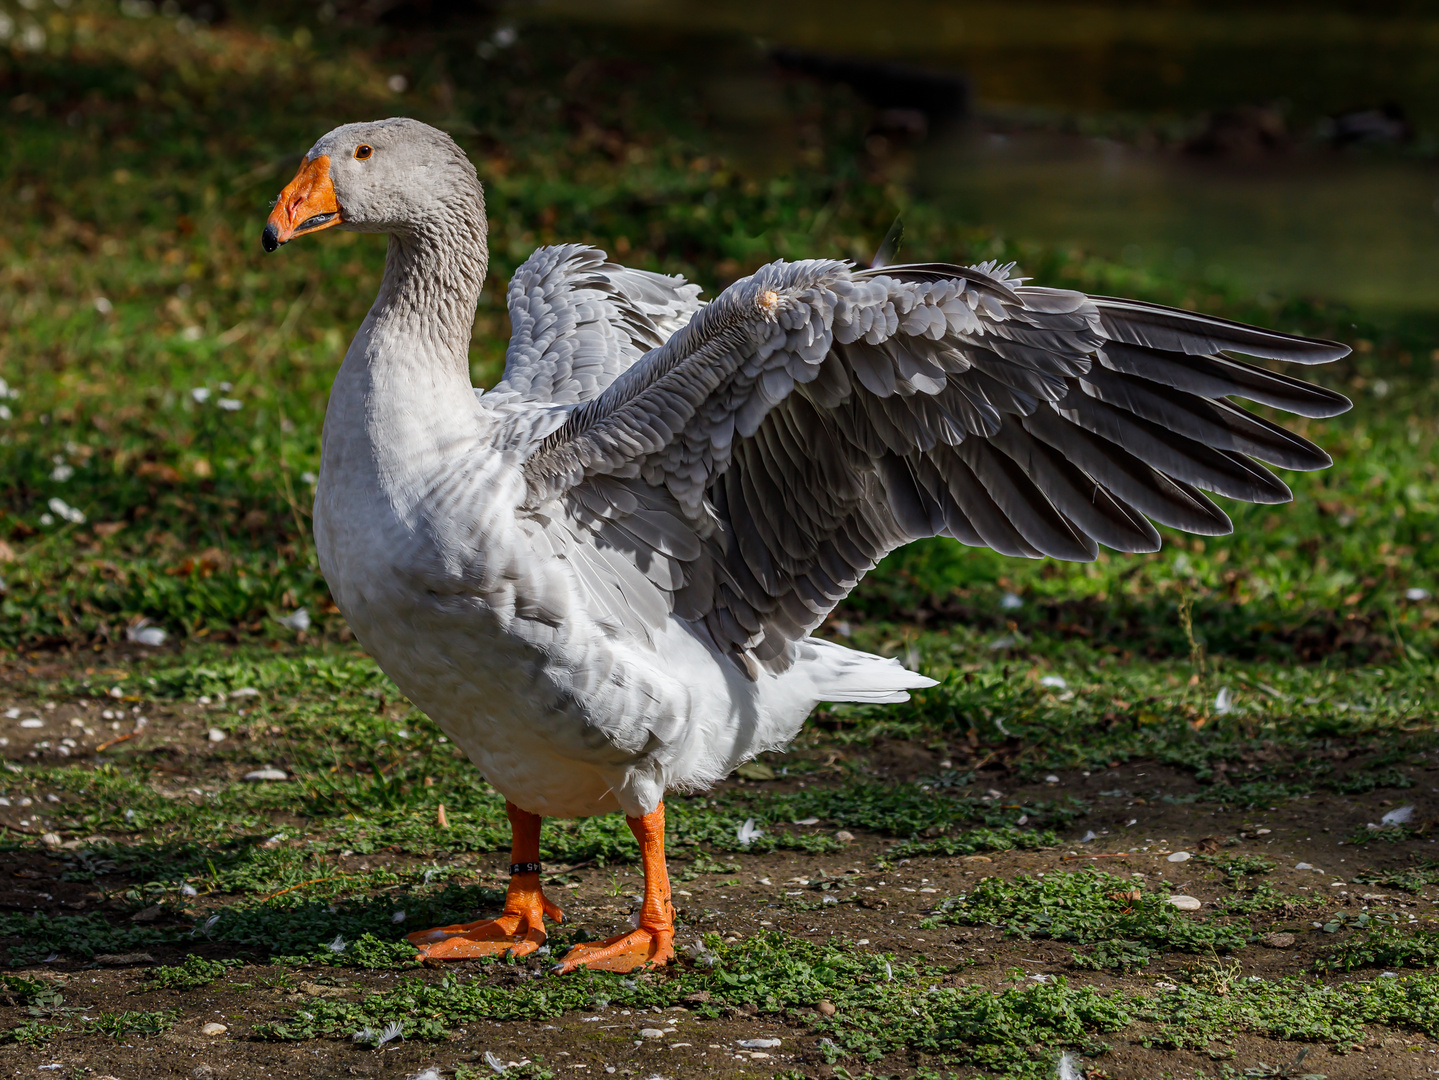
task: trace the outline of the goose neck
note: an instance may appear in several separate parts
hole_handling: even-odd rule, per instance
[[[426,223],[424,227],[390,234],[383,281],[372,312],[376,329],[382,337],[396,336],[416,350],[455,367],[468,384],[468,352],[475,310],[487,269],[487,250],[483,204],[472,214],[458,214],[449,219]]]

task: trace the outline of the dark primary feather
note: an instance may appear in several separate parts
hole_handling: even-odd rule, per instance
[[[1100,364],[1113,370],[1138,376],[1172,389],[1207,398],[1235,396],[1307,417],[1320,418],[1341,414],[1351,406],[1348,399],[1337,393],[1221,355],[1197,356],[1109,341],[1098,354]]]
[[[1270,331],[1226,320],[1137,301],[1106,297],[1091,297],[1101,316],[1101,324],[1107,338],[1129,344],[1180,352],[1191,355],[1208,355],[1225,349],[1256,357],[1308,364],[1321,364],[1340,359],[1351,351],[1345,345]]]
[[[839,262],[774,263],[730,288],[655,349],[573,410],[564,426],[544,440],[525,466],[533,510],[558,499],[572,517],[643,567],[662,554],[663,566],[646,572],[670,597],[670,611],[701,628],[750,671],[785,668],[796,639],[811,631],[886,553],[916,538],[942,535],[1016,556],[1092,560],[1100,544],[1129,553],[1159,548],[1158,524],[1212,536],[1231,530],[1230,520],[1204,491],[1253,502],[1284,502],[1291,492],[1266,466],[1318,470],[1330,462],[1319,447],[1234,403],[1237,397],[1310,417],[1335,416],[1350,404],[1338,394],[1236,359],[1227,353],[1312,364],[1343,357],[1348,348],[1144,303],[1025,285],[1004,267],[921,264],[854,270]]]

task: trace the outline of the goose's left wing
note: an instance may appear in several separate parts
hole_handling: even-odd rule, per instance
[[[519,401],[565,405],[593,399],[644,353],[662,344],[702,306],[699,287],[677,277],[628,268],[611,262],[603,251],[583,245],[573,244],[540,248],[518,268],[508,288],[507,304],[512,328],[503,380],[483,396],[493,401]]]
[[[838,262],[773,263],[731,287],[666,342],[619,375],[602,394],[572,410],[565,425],[541,442],[525,466],[532,513],[559,511],[591,532],[596,558],[634,575],[615,595],[633,596],[650,624],[670,612],[692,621],[752,672],[788,666],[794,641],[814,628],[884,554],[915,538],[943,535],[1017,556],[1093,559],[1099,543],[1123,551],[1155,551],[1160,539],[1150,521],[1206,535],[1230,531],[1230,519],[1203,491],[1252,502],[1285,502],[1291,492],[1263,463],[1289,469],[1319,469],[1331,462],[1318,446],[1232,403],[1236,396],[1309,417],[1335,416],[1350,405],[1342,396],[1227,355],[1317,364],[1344,356],[1348,348],[1153,305],[1020,285],[994,266],[917,265],[858,271]]]

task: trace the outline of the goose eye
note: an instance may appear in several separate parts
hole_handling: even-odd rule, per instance
[[[354,152],[354,158],[361,160],[368,159],[373,153],[373,148],[365,143],[357,146]]]

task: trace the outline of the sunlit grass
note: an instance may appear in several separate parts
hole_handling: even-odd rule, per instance
[[[0,51],[19,101],[4,120],[9,152],[0,167],[0,194],[25,211],[0,224],[0,374],[9,391],[0,441],[2,528],[16,560],[6,567],[0,638],[12,644],[119,640],[142,617],[174,636],[289,637],[274,618],[304,606],[325,634],[341,632],[308,546],[308,510],[328,381],[379,280],[382,240],[334,233],[266,259],[256,241],[267,203],[307,145],[335,121],[404,110],[457,127],[488,185],[494,265],[476,320],[473,368],[481,385],[498,376],[506,327],[501,295],[509,272],[540,242],[591,239],[636,264],[685,273],[712,287],[776,255],[866,257],[897,209],[906,211],[908,258],[1016,257],[1045,281],[1206,305],[1312,332],[1352,337],[1356,315],[1298,305],[1266,311],[1072,252],[1018,248],[953,228],[898,187],[869,178],[857,154],[862,126],[852,102],[797,86],[787,107],[822,120],[792,172],[762,181],[744,175],[715,153],[673,73],[653,72],[649,110],[627,96],[572,114],[520,89],[562,68],[575,42],[553,34],[546,49],[519,47],[477,73],[448,75],[445,108],[418,89],[398,99],[354,36],[189,27],[169,18],[125,18],[100,1],[50,15],[44,52]],[[1306,428],[1337,457],[1332,471],[1294,479],[1298,500],[1285,508],[1234,508],[1235,537],[1202,540],[1171,536],[1166,552],[1147,558],[1107,556],[1087,567],[1018,562],[945,544],[920,544],[892,558],[855,599],[852,610],[909,619],[952,615],[1027,628],[1035,618],[1144,648],[1173,648],[1177,604],[1192,596],[1198,637],[1214,652],[1427,656],[1435,640],[1436,604],[1407,597],[1439,592],[1434,552],[1439,485],[1431,371],[1422,329],[1396,326],[1363,342],[1367,350],[1329,373],[1361,398],[1354,415]],[[1026,602],[1012,615],[993,610],[1006,591]],[[308,102],[277,113],[275,99]]]
[[[269,202],[309,143],[336,122],[403,112],[448,125],[472,154],[487,185],[494,263],[476,318],[471,370],[481,386],[499,376],[507,327],[502,298],[509,273],[541,242],[588,239],[633,264],[686,274],[713,290],[774,256],[867,258],[902,209],[908,258],[1017,258],[1043,282],[1178,303],[1356,343],[1354,358],[1312,374],[1356,397],[1353,414],[1296,426],[1334,454],[1332,470],[1290,478],[1297,501],[1280,507],[1230,507],[1236,534],[1203,540],[1167,533],[1164,552],[1079,565],[1014,560],[944,542],[917,544],[886,561],[821,632],[920,666],[942,682],[902,707],[821,709],[791,756],[765,759],[779,781],[669,800],[669,850],[680,882],[735,872],[742,854],[835,855],[845,828],[880,837],[879,864],[1048,847],[1076,835],[1091,807],[1067,795],[994,799],[976,779],[982,766],[1040,786],[1047,773],[1156,759],[1196,782],[1153,801],[1248,810],[1323,793],[1401,792],[1415,761],[1433,753],[1439,631],[1439,412],[1430,327],[1290,300],[1266,304],[1067,251],[957,229],[865,161],[863,110],[844,94],[795,83],[779,106],[802,133],[791,168],[765,177],[728,158],[684,72],[658,66],[614,79],[615,39],[551,27],[479,66],[469,38],[440,35],[411,60],[411,89],[398,96],[385,85],[392,60],[363,29],[328,28],[282,12],[209,30],[171,17],[127,18],[106,1],[45,10],[44,49],[1,43],[0,196],[13,209],[0,223],[0,645],[15,662],[12,700],[98,716],[101,706],[203,723],[174,783],[163,744],[136,737],[95,756],[34,752],[0,773],[0,797],[34,802],[32,833],[7,833],[0,846],[104,897],[106,911],[0,917],[10,963],[156,948],[175,958],[136,994],[239,984],[242,962],[357,972],[414,967],[405,932],[496,908],[501,882],[488,868],[509,843],[502,799],[350,640],[313,560],[308,513],[329,380],[379,281],[383,241],[333,232],[265,258],[256,241]],[[1126,914],[1101,878],[990,884],[949,913],[1042,937],[1037,917],[1074,898],[1069,939],[1082,950],[1073,982],[993,988],[955,984],[956,973],[770,933],[732,947],[712,940],[669,981],[584,976],[566,983],[436,979],[288,1011],[262,1032],[275,1040],[341,1037],[402,1022],[405,1038],[438,1038],[475,1015],[553,1019],[582,1008],[669,1005],[701,991],[715,996],[700,1015],[751,1004],[829,1039],[825,1054],[854,1066],[905,1051],[1006,1076],[1053,1075],[1052,1048],[1099,1050],[1105,1037],[1141,1021],[1156,1045],[1204,1048],[1230,1030],[1351,1045],[1364,1021],[1432,1032],[1435,984],[1429,976],[1348,985],[1225,983],[1221,968],[1173,990],[1104,996],[1079,981],[1087,967],[1130,971],[1181,947],[1243,950],[1260,927],[1334,905],[1253,883],[1262,859],[1215,856],[1232,891],[1203,924],[1160,906],[1152,889]],[[169,1000],[83,1022],[67,1016],[52,984],[8,976],[0,990],[25,1019],[0,1037],[29,1046],[84,1033],[142,1037],[170,1026]],[[637,853],[625,822],[617,816],[545,823],[541,855],[554,867],[628,865]],[[1344,925],[1330,968],[1432,963],[1431,933]],[[948,762],[904,784],[866,774],[847,754],[888,739],[914,739]],[[797,911],[854,898],[827,878],[787,902]],[[1430,865],[1365,878],[1395,889],[1433,885]],[[1396,852],[1416,838],[1404,827],[1359,836]],[[827,1020],[807,1011],[822,997],[842,1006]],[[39,16],[0,0],[21,29]],[[264,767],[285,780],[243,782]]]

